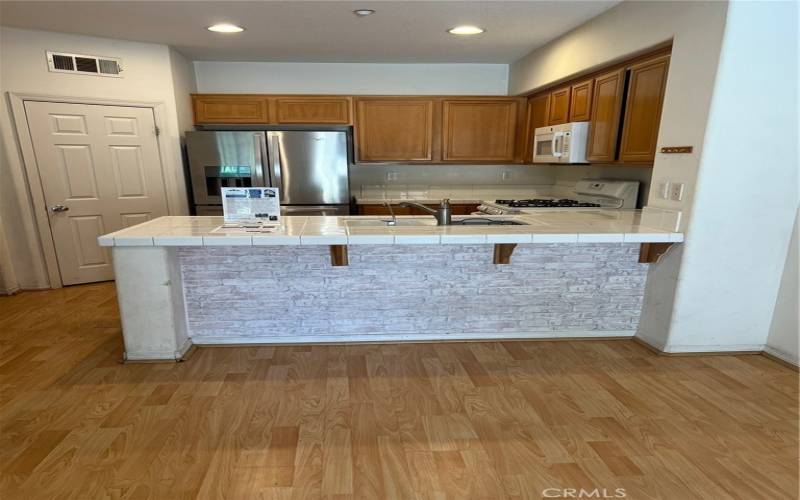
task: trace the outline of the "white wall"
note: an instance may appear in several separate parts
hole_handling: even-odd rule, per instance
[[[397,94],[506,95],[508,87],[508,65],[502,64],[380,64],[358,63],[276,63],[254,62],[216,62],[196,61],[195,65],[198,93],[311,93],[334,94]]]
[[[3,215],[7,213],[4,207],[6,206],[3,185],[10,181],[0,177],[0,295],[8,294],[16,292],[19,288],[8,244],[9,237],[6,231],[6,223]],[[3,136],[4,135],[0,134],[0,163],[7,164],[6,155],[6,149]]]
[[[5,152],[0,169],[0,204],[10,258],[18,286],[28,289],[50,287],[48,280],[29,196],[25,173],[8,103],[8,92],[135,101],[156,101],[164,103],[164,122],[158,124],[162,130],[163,144],[167,145],[165,173],[173,177],[179,192],[169,193],[171,210],[175,213],[186,213],[187,207],[179,145],[179,127],[176,109],[176,89],[173,84],[170,52],[167,46],[58,33],[0,27],[0,87],[3,97],[0,107],[0,125]],[[110,78],[48,72],[45,56],[47,50],[120,57],[124,68],[123,78]]]
[[[798,53],[798,5],[794,2],[732,2],[729,7],[718,72],[709,118],[681,271],[676,291],[674,313],[667,346],[672,351],[703,350],[705,345],[725,345],[738,350],[758,349],[766,344],[798,203]],[[769,158],[752,144],[769,144]],[[748,123],[760,124],[749,128]]]
[[[800,311],[798,307],[800,300],[798,292],[798,282],[800,251],[798,244],[798,235],[800,219],[800,210],[798,210],[795,219],[793,232],[782,275],[778,296],[772,318],[767,344],[766,351],[796,365],[800,365],[800,355],[799,351],[800,337]]]
[[[179,133],[183,136],[186,131],[194,129],[194,121],[191,94],[197,92],[197,85],[192,62],[187,59],[180,53],[170,47],[169,52],[173,88]]]

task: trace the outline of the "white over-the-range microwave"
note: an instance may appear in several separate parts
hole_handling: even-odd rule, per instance
[[[587,163],[586,154],[589,122],[573,122],[558,125],[536,128],[534,132],[533,163]]]

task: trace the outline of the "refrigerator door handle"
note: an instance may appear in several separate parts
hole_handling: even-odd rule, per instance
[[[271,186],[279,189],[280,199],[282,202],[284,199],[284,194],[282,191],[282,186],[281,171],[282,167],[281,163],[280,152],[279,135],[274,132],[268,132],[267,135],[269,141],[270,159],[270,164]]]
[[[268,157],[265,136],[263,132],[254,134],[255,150],[255,176],[256,186],[267,186],[270,184],[269,180],[268,171],[266,177],[264,171],[265,161]]]

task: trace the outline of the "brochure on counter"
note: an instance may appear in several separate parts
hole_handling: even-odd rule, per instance
[[[251,232],[274,232],[280,225],[280,204],[279,189],[272,187],[258,187],[236,188],[222,187],[221,192],[223,206],[224,224],[215,231],[228,233]]]

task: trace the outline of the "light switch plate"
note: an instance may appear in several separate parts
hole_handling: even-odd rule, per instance
[[[683,196],[684,188],[684,183],[671,183],[671,186],[669,190],[670,194],[670,199],[674,201],[681,201]]]

